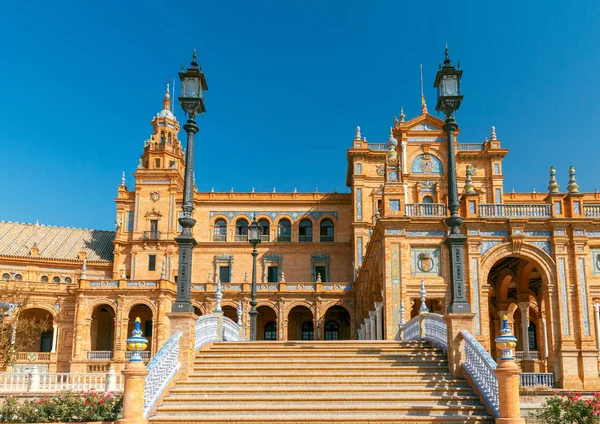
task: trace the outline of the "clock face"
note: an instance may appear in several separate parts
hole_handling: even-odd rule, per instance
[[[443,77],[443,81],[442,83],[443,89],[443,91],[442,95],[447,96],[457,96],[459,95],[458,90],[458,81],[455,75],[448,75]]]

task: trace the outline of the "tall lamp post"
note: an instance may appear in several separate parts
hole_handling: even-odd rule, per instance
[[[189,68],[184,72],[179,72],[182,88],[182,94],[178,99],[182,109],[189,118],[184,126],[187,136],[183,196],[183,214],[178,220],[182,230],[181,234],[175,238],[179,249],[179,256],[177,290],[176,300],[172,307],[172,312],[193,312],[193,307],[191,301],[191,290],[192,258],[193,250],[197,243],[192,234],[191,230],[196,222],[191,215],[194,209],[193,186],[194,136],[199,130],[194,119],[199,113],[205,112],[203,97],[204,93],[208,89],[204,75],[196,62],[196,52],[194,48],[193,59]]]
[[[446,119],[443,128],[447,135],[448,157],[448,207],[451,215],[446,220],[446,224],[450,229],[450,233],[445,242],[449,249],[450,265],[451,301],[448,309],[448,313],[470,313],[471,309],[466,297],[464,281],[464,245],[467,237],[461,234],[459,228],[463,224],[463,219],[458,213],[459,209],[455,149],[455,131],[459,128],[452,114],[459,109],[463,97],[460,91],[460,81],[463,71],[455,68],[451,63],[447,47],[446,46],[444,64],[437,73],[434,84],[437,89],[437,101],[436,110],[444,113]]]
[[[256,261],[258,253],[256,248],[260,241],[261,228],[254,217],[252,222],[249,226],[249,241],[252,245],[253,249],[252,254],[253,259],[252,270],[251,297],[250,306],[251,304],[250,317],[250,341],[256,341],[257,321],[257,317],[258,313],[256,307],[257,303],[256,298]]]

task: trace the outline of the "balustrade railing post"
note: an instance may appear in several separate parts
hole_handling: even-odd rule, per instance
[[[30,374],[29,379],[28,391],[39,391],[40,389],[40,376],[39,371],[37,366],[34,366]]]
[[[105,390],[108,391],[115,391],[117,390],[116,379],[116,374],[114,368],[111,364],[106,375],[105,386]]]

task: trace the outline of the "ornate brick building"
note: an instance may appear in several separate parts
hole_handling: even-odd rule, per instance
[[[418,314],[422,287],[427,291],[426,307],[443,314],[449,302],[449,257],[445,246],[447,189],[446,133],[442,129],[443,121],[429,114],[424,106],[421,115],[406,121],[403,112],[395,119],[387,142],[369,144],[358,129],[347,154],[348,164],[346,180],[351,193],[239,193],[195,192],[195,240],[192,298],[198,316],[214,310],[217,281],[221,281],[225,316],[246,323],[249,306],[252,260],[247,227],[255,217],[262,229],[258,260],[258,339],[277,340],[399,338],[399,325]],[[15,369],[23,369],[35,364],[50,371],[104,372],[110,364],[120,370],[127,356],[124,343],[138,315],[149,340],[149,357],[169,338],[169,324],[167,316],[176,295],[178,218],[182,200],[184,157],[178,134],[180,127],[171,110],[168,90],[163,109],[152,121],[153,133],[144,146],[132,184],[127,188],[124,176],[117,193],[115,231],[100,231],[7,222],[0,222],[0,276],[9,283],[34,289],[25,313],[51,319],[53,326],[30,351],[21,353]],[[502,162],[507,153],[492,128],[488,141],[455,144],[464,234],[468,237],[465,252],[465,285],[473,314],[473,334],[495,355],[492,339],[499,333],[501,316],[507,315],[519,340],[518,353],[523,370],[554,372],[558,384],[570,388],[598,388],[598,334],[600,314],[600,193],[579,193],[573,169],[566,191],[561,192],[552,169],[549,188],[545,193],[505,193]]]

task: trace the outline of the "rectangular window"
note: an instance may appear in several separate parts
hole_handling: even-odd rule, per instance
[[[156,255],[149,255],[148,270],[151,271],[155,271],[156,269]]]
[[[270,282],[278,282],[278,267],[276,266],[269,266],[268,268],[267,277],[267,281]]]
[[[362,188],[357,188],[356,191],[356,218],[358,221],[362,220]]]
[[[126,231],[130,232],[133,231],[134,215],[134,213],[132,212],[127,212],[126,219]]]
[[[495,190],[495,203],[497,204],[501,204],[502,202],[501,189],[497,188]]]
[[[151,233],[157,233],[158,231],[158,220],[151,220],[150,223],[150,229]]]
[[[474,201],[469,201],[469,213],[471,214],[475,214],[476,208],[476,202]]]
[[[155,168],[160,168],[160,159],[156,158],[158,159],[155,159]]]
[[[326,282],[327,274],[327,267],[324,265],[318,265],[316,266],[315,267],[315,279],[319,278],[318,277],[319,274],[322,282]]]
[[[561,203],[560,201],[556,201],[555,203],[554,201],[554,210],[555,214],[561,214]]]
[[[494,163],[494,174],[499,175],[500,173],[500,164],[498,163]]]
[[[361,174],[362,172],[362,165],[361,163],[357,163],[356,166],[356,174]]]
[[[146,320],[144,323],[144,331],[143,335],[146,339],[147,338],[152,336],[152,320]]]
[[[400,210],[400,200],[390,200],[389,202],[389,206],[390,212],[394,213],[398,213]]]
[[[219,269],[219,278],[222,284],[223,283],[229,283],[230,281],[230,267],[228,266],[220,266]]]
[[[579,215],[581,213],[580,208],[580,203],[579,201],[575,201],[574,204],[574,213],[575,215]]]
[[[169,167],[173,169],[176,168],[176,163],[173,159],[172,161],[171,159]]]

